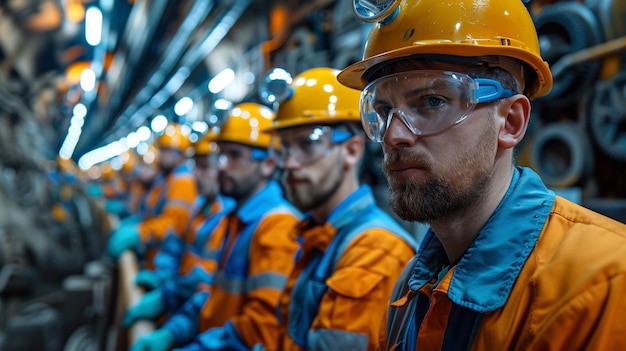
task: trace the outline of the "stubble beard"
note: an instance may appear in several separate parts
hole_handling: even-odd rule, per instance
[[[390,204],[394,212],[401,218],[405,220],[423,223],[440,220],[451,217],[455,214],[468,209],[486,194],[486,190],[491,180],[491,173],[493,168],[492,147],[489,143],[493,140],[493,128],[489,128],[478,138],[479,142],[472,148],[467,150],[458,156],[452,166],[446,166],[439,168],[420,157],[409,153],[408,149],[389,149],[383,161],[383,170],[387,180],[390,192]],[[430,175],[425,180],[418,180],[413,178],[405,179],[394,178],[390,170],[389,163],[398,161],[409,163],[415,162],[425,166]]]
[[[320,183],[316,184],[312,181],[309,180],[306,187],[293,187],[289,186],[287,189],[287,197],[300,211],[305,212],[313,210],[324,205],[328,200],[337,190],[341,185],[345,172],[340,166],[332,167],[330,172],[325,175]]]
[[[246,179],[237,179],[225,173],[220,172],[218,176],[219,189],[221,193],[226,196],[231,197],[237,201],[249,198],[254,192],[262,180],[260,173],[260,166],[257,165],[256,170],[250,173],[254,175]]]

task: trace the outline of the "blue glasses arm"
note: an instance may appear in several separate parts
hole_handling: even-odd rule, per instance
[[[515,93],[508,89],[503,89],[502,85],[497,81],[491,79],[481,78],[476,78],[475,81],[478,85],[478,89],[476,93],[477,103],[490,102],[502,98],[506,98],[515,95]]]

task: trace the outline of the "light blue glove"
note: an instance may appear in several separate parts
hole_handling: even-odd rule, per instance
[[[156,287],[161,285],[162,281],[161,277],[157,272],[149,270],[143,269],[138,272],[135,278],[135,285],[142,286],[150,290],[155,289]]]
[[[107,245],[107,253],[112,257],[116,259],[120,257],[123,252],[127,250],[131,250],[138,252],[141,248],[141,241],[138,230],[137,225],[120,226],[117,230],[113,231],[108,240]]]
[[[161,293],[161,291],[157,289],[145,293],[140,301],[126,312],[125,316],[122,323],[123,327],[128,328],[138,320],[143,319],[154,320],[162,314],[164,310]]]
[[[128,211],[124,202],[120,200],[110,199],[108,200],[107,200],[104,207],[107,212],[111,214],[115,215],[119,217],[123,217]]]
[[[139,338],[137,342],[128,350],[130,351],[167,351],[172,343],[174,338],[172,333],[166,329],[158,329],[150,333]]]

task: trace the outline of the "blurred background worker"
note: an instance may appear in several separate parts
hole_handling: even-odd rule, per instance
[[[100,173],[101,193],[104,198],[108,201],[114,200],[118,200],[126,191],[125,185],[123,180],[119,173],[114,170],[109,160],[100,164]]]
[[[220,151],[219,162],[219,176],[220,192],[237,200],[237,207],[228,217],[228,231],[222,243],[218,258],[218,267],[210,292],[197,293],[175,314],[168,319],[161,328],[140,339],[130,350],[166,350],[172,345],[185,345],[179,350],[250,350],[256,345],[267,345],[268,349],[276,349],[278,338],[276,312],[279,296],[293,267],[294,256],[298,245],[291,233],[301,218],[301,213],[284,198],[279,184],[272,179],[276,168],[276,162],[269,156],[270,136],[260,131],[270,127],[275,114],[268,108],[257,103],[242,103],[232,109],[221,129],[218,141]]]
[[[129,181],[126,205],[130,216],[135,216],[140,217],[142,208],[145,208],[145,203],[147,195],[159,173],[159,169],[157,163],[157,150],[155,146],[151,144],[147,144],[147,150],[141,155],[137,155],[137,160],[132,171],[132,176]]]
[[[380,350],[384,345],[387,307],[393,286],[406,263],[415,255],[416,241],[400,224],[378,207],[369,186],[359,184],[359,167],[364,153],[365,137],[361,128],[358,108],[360,92],[341,85],[336,78],[338,70],[327,68],[312,68],[294,78],[289,97],[279,105],[276,119],[271,129],[280,144],[277,157],[284,170],[282,181],[290,201],[307,214],[294,233],[302,242],[295,269],[290,276],[279,305],[280,329],[280,350]]]
[[[143,295],[139,303],[128,310],[123,322],[126,328],[139,319],[156,319],[164,314],[172,313],[196,292],[199,285],[207,286],[211,284],[217,265],[216,259],[219,245],[208,247],[207,242],[214,234],[224,238],[226,226],[226,215],[232,211],[235,206],[234,199],[219,195],[218,170],[218,148],[216,143],[217,133],[209,132],[195,143],[193,149],[194,172],[197,183],[199,194],[195,202],[191,220],[183,238],[169,233],[154,260],[155,270],[144,269],[137,274],[136,283],[152,290]],[[212,241],[219,244],[219,238]]]
[[[142,218],[140,223],[125,222],[111,234],[107,246],[107,253],[114,258],[119,257],[124,251],[129,249],[141,254],[143,263],[149,268],[153,268],[153,258],[160,243],[170,233],[181,236],[185,230],[191,217],[192,207],[197,195],[197,189],[194,175],[185,162],[187,158],[187,150],[190,145],[189,139],[179,124],[169,124],[157,140],[159,173],[145,199],[145,207],[141,209]]]
[[[134,182],[136,178],[136,170],[138,169],[139,157],[134,150],[127,150],[119,155],[116,159],[122,164],[118,171],[113,171],[110,161],[103,163],[101,169],[107,168],[108,177],[107,175],[108,182],[103,184],[103,195],[105,195],[104,209],[110,214],[115,216],[120,219],[125,218],[132,215],[129,205],[131,190],[131,186]]]
[[[79,169],[72,161],[57,157],[57,163],[50,163],[50,165],[46,170],[46,174],[47,188],[50,189],[50,194],[52,206],[51,207],[52,216],[57,224],[67,222],[76,210],[75,205],[71,200],[73,194],[82,184],[79,178]]]

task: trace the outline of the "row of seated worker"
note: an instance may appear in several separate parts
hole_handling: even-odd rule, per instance
[[[179,150],[184,153],[190,144],[188,140],[180,139],[180,145],[165,134],[157,139],[161,147],[146,143],[142,143],[141,152],[139,147],[125,151],[118,156],[93,166],[87,172],[88,178],[87,193],[93,197],[102,201],[104,209],[117,219],[123,219],[127,217],[136,217],[143,214],[150,215],[145,203],[148,192],[157,183],[162,182],[173,170],[182,164],[173,166],[167,163],[168,159],[164,158],[162,163],[158,158],[159,149],[165,150],[170,149]],[[174,124],[169,126],[169,133],[181,133],[180,126]]]
[[[367,140],[361,126],[358,108],[360,92],[337,83],[338,70],[321,67],[302,72],[293,82],[306,81],[310,84],[292,84],[290,96],[275,111],[259,103],[245,102],[233,107],[218,131],[206,134],[193,145],[193,167],[189,168],[183,148],[189,147],[179,126],[171,124],[157,141],[160,174],[156,175],[143,197],[140,214],[124,217],[107,241],[107,254],[115,259],[130,250],[138,257],[141,269],[135,277],[135,284],[146,291],[138,302],[127,309],[121,323],[123,328],[131,328],[137,321],[151,320],[157,328],[132,342],[129,350],[329,350],[378,350],[384,348],[388,302],[397,278],[416,251],[417,243],[414,236],[378,206],[370,187],[358,180]]]
[[[192,170],[178,172],[186,156],[171,147],[159,153],[159,163],[171,165],[168,175],[157,175],[141,202],[145,215],[134,222],[125,218],[110,234],[106,250],[111,257],[124,259],[134,252],[142,266],[134,282],[148,291],[127,309],[121,323],[133,331],[140,321],[153,320],[157,328],[129,343],[130,350],[322,350],[625,350],[626,225],[555,194],[532,168],[516,165],[516,151],[531,124],[532,99],[550,97],[554,78],[543,51],[554,46],[549,40],[540,40],[526,1],[427,0],[379,2],[354,0],[355,16],[372,24],[361,59],[340,71],[317,67],[298,74],[272,110],[256,103],[243,103],[232,109],[215,138],[218,152],[207,156],[205,174],[200,160]],[[363,161],[365,136],[382,147],[381,169],[387,180],[391,208],[403,220],[429,224],[420,243],[375,203],[370,187],[360,183],[357,170]],[[214,191],[211,199],[201,183],[206,180]]]

